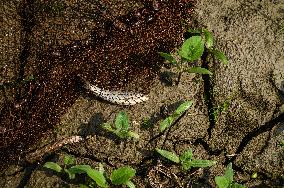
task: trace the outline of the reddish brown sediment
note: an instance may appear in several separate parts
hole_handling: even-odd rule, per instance
[[[126,15],[122,15],[114,20],[104,19],[106,20],[102,27],[97,29],[94,33],[92,43],[71,45],[64,47],[41,54],[41,62],[38,63],[34,73],[36,79],[28,84],[21,86],[21,96],[16,98],[15,101],[8,101],[2,109],[0,117],[1,127],[0,146],[0,161],[8,161],[16,159],[19,154],[26,150],[47,132],[52,129],[55,124],[59,122],[60,118],[79,96],[81,91],[80,77],[102,88],[110,90],[124,90],[148,93],[152,83],[163,63],[163,59],[159,56],[158,51],[168,52],[181,43],[185,29],[182,24],[182,21],[188,18],[187,12],[192,10],[192,7],[187,7],[186,3],[192,3],[192,1],[182,1],[173,0],[169,1],[162,1],[162,3],[155,2],[154,7],[149,2],[145,7],[131,12]]]

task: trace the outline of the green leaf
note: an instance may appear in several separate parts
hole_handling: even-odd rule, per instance
[[[137,133],[130,131],[128,131],[128,137],[130,137],[134,138],[138,140],[139,139],[139,135]]]
[[[232,167],[232,163],[229,163],[227,167],[226,168],[224,175],[226,177],[230,184],[233,182],[233,177],[234,173]]]
[[[180,105],[179,106],[172,115],[163,120],[160,124],[160,131],[162,132],[170,126],[171,126],[174,121],[187,110],[191,107],[192,103],[192,101],[187,101],[185,102]]]
[[[188,61],[192,62],[199,59],[202,55],[204,50],[204,43],[201,37],[202,36],[192,36],[183,43],[181,48],[179,52],[179,55],[183,58],[187,59]]]
[[[72,172],[70,173],[86,173],[91,179],[95,181],[97,185],[104,188],[108,187],[107,183],[106,185],[106,180],[103,174],[99,171],[91,168],[91,166],[87,165],[77,165],[72,167],[68,170]]]
[[[229,188],[230,187],[230,183],[227,179],[226,177],[222,176],[218,176],[216,177],[215,178],[215,183],[217,184],[218,188]]]
[[[75,174],[77,173],[73,173],[72,169],[70,172],[70,170],[65,168],[64,170],[68,175],[69,179],[75,179]]]
[[[129,188],[135,188],[135,184],[131,181],[127,181],[126,184]]]
[[[186,101],[181,104],[179,106],[175,111],[174,113],[178,115],[181,115],[182,114],[192,106],[193,102],[191,101]]]
[[[160,125],[160,132],[162,132],[166,129],[173,123],[175,119],[171,116],[168,117],[161,122]]]
[[[180,162],[179,158],[175,153],[167,151],[168,150],[164,150],[157,148],[156,147],[156,151],[161,155],[169,160],[173,162],[178,163]]]
[[[117,169],[112,172],[110,177],[111,181],[114,185],[119,185],[126,184],[131,178],[135,176],[136,170],[130,167],[122,167]]]
[[[116,131],[112,128],[112,127],[110,123],[104,123],[103,126],[103,128],[107,130],[107,131],[114,132]]]
[[[229,65],[227,64],[229,63],[227,58],[224,54],[224,53],[218,50],[214,49],[215,50],[212,50],[213,55],[220,61],[225,65]]]
[[[123,112],[119,112],[115,120],[115,126],[117,130],[125,131],[127,132],[129,127],[129,123],[128,118],[126,113],[122,111]]]
[[[203,29],[203,31],[205,38],[205,44],[207,48],[212,48],[213,46],[214,39],[213,41],[213,35],[211,31],[210,33],[207,29]]]
[[[69,165],[74,164],[75,160],[75,158],[73,156],[69,155],[65,155],[64,158],[64,163],[65,165]]]
[[[189,149],[183,153],[180,157],[181,164],[184,170],[188,170],[192,167],[189,165],[191,165],[190,163],[192,159],[193,153],[192,154],[192,149]]]
[[[206,160],[193,160],[190,162],[190,166],[193,167],[197,167],[201,168],[208,167],[212,166],[216,164],[216,161]]]
[[[48,168],[55,171],[59,173],[62,171],[62,168],[60,167],[61,166],[56,163],[52,162],[46,162],[44,165],[45,168]]]
[[[96,182],[97,185],[104,188],[106,188],[109,186],[106,184],[106,180],[104,176],[100,171],[94,169],[90,169],[87,171],[87,175]]]
[[[159,55],[165,58],[166,60],[175,65],[176,63],[177,65],[177,62],[175,58],[170,54],[162,52],[159,52]]]
[[[245,186],[237,183],[233,183],[231,186],[231,188],[245,188]]]
[[[183,161],[191,161],[192,160],[193,152],[192,154],[192,149],[189,149],[182,153],[181,157],[180,155],[180,160]]]
[[[187,69],[186,72],[191,73],[206,74],[212,75],[213,73],[208,70],[208,69],[200,67],[194,67]]]

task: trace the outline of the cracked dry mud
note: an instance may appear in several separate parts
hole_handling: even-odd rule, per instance
[[[43,92],[45,99],[51,101],[49,105],[37,98],[38,105],[25,107],[25,110],[38,111],[38,114],[44,114],[45,121],[30,121],[22,123],[21,114],[8,120],[2,118],[7,112],[3,110],[25,105],[24,97],[18,97],[19,93],[32,100],[34,87],[32,83],[20,91],[9,87],[1,90],[0,100],[1,120],[1,135],[16,125],[3,126],[3,122],[17,123],[18,128],[24,124],[28,134],[45,133],[40,135],[41,141],[31,147],[31,151],[50,143],[58,141],[67,136],[78,135],[89,136],[86,141],[65,146],[50,154],[41,161],[33,163],[15,163],[13,158],[0,163],[4,168],[0,177],[0,187],[61,187],[66,184],[66,180],[44,170],[42,166],[45,161],[61,161],[65,153],[75,156],[78,164],[89,164],[97,168],[99,162],[104,164],[107,172],[120,166],[129,165],[137,169],[137,174],[133,181],[139,187],[215,187],[214,177],[223,174],[226,164],[233,161],[236,181],[250,187],[283,187],[284,159],[284,149],[279,144],[284,138],[284,34],[280,28],[284,21],[284,2],[267,0],[243,0],[239,1],[229,0],[201,0],[196,3],[194,18],[200,27],[205,27],[214,33],[217,45],[228,57],[230,64],[226,67],[217,62],[210,63],[210,69],[215,71],[213,79],[196,75],[184,75],[179,85],[169,86],[159,76],[164,75],[170,70],[163,68],[161,75],[156,75],[155,71],[144,81],[154,78],[151,86],[136,83],[134,78],[129,85],[122,84],[118,87],[136,90],[148,89],[150,101],[129,107],[124,107],[111,104],[98,100],[78,86],[77,77],[70,79],[70,75],[79,70],[71,64],[60,66],[61,59],[43,61],[46,57],[41,54],[47,51],[56,56],[58,47],[82,45],[73,42],[77,40],[85,42],[96,27],[107,18],[96,15],[99,10],[109,10],[106,14],[110,20],[141,8],[142,4],[135,1],[124,1],[120,4],[115,1],[102,1],[103,8],[89,1],[37,1],[30,7],[24,4],[30,1],[2,1],[0,7],[5,24],[1,30],[1,61],[0,84],[25,77],[41,68],[47,73],[41,78],[51,78],[53,85],[46,81],[41,82],[47,87],[55,86],[54,90]],[[193,148],[194,158],[216,160],[217,164],[213,168],[195,169],[183,174],[178,167],[159,158],[153,151],[157,147],[173,151],[180,155],[186,148]],[[140,135],[139,141],[122,141],[101,129],[102,122],[113,120],[120,109],[128,112],[132,125],[132,130]],[[193,100],[194,104],[178,122],[163,134],[159,133],[158,122],[169,115],[182,100]],[[25,147],[16,141],[27,136],[18,133],[19,137],[1,136],[1,147],[6,144],[11,144],[15,150],[8,147],[9,151],[1,149],[1,159],[5,159],[3,153],[17,153]],[[221,105],[226,99],[231,101],[228,111],[219,114],[217,121],[213,123],[208,107]],[[180,43],[183,30],[179,30],[169,49]],[[31,25],[22,20],[23,15],[33,18],[32,30],[21,27]],[[68,50],[70,60],[81,53],[75,49]],[[54,94],[69,100],[52,99],[56,88],[61,88]],[[65,75],[63,66],[68,66],[72,72]],[[258,171],[258,179],[251,179],[250,175]],[[39,128],[28,124],[47,123]],[[30,11],[23,12],[17,11],[26,6]],[[204,95],[207,91],[210,100],[205,100]],[[78,61],[86,61],[90,56],[86,56]],[[23,56],[24,52],[30,52],[28,58]],[[69,182],[71,187],[76,187],[75,182]],[[58,122],[54,128],[49,122]],[[83,78],[89,78],[93,76],[88,73]],[[105,87],[112,87],[111,83]],[[51,53],[49,47],[54,49]]]

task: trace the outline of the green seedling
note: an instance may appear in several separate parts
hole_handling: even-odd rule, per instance
[[[233,171],[232,166],[232,162],[231,164],[230,162],[226,168],[224,175],[225,176],[216,176],[215,179],[215,183],[217,184],[218,188],[245,188],[245,186],[234,182],[233,179],[234,172]]]
[[[214,118],[215,123],[218,119],[218,118],[220,115],[221,114],[225,112],[227,112],[227,111],[229,108],[232,102],[231,99],[229,99],[225,100],[220,106],[219,104],[217,108],[214,108],[213,113],[212,111]]]
[[[130,167],[122,167],[115,170],[111,173],[110,179],[113,185],[126,185],[130,188],[135,188],[135,186],[133,182],[130,180],[135,176],[136,170]]]
[[[58,173],[64,173],[68,174],[69,179],[75,179],[77,173],[78,174],[86,174],[89,178],[90,181],[87,181],[88,185],[83,184],[79,184],[81,188],[99,187],[104,188],[108,188],[109,186],[105,177],[105,171],[102,164],[101,163],[98,170],[97,170],[88,165],[74,165],[75,163],[74,164],[75,159],[71,156],[66,155],[64,158],[64,167],[62,167],[58,164],[53,162],[45,162],[44,167],[52,170]],[[136,172],[133,168],[126,166],[127,167],[122,167],[115,170],[111,173],[110,178],[110,182],[114,185],[125,185],[129,187],[130,188],[135,188],[135,184],[130,180],[135,176]]]
[[[284,140],[282,140],[280,144],[281,147],[284,147]]]
[[[160,155],[173,162],[179,164],[181,164],[183,170],[186,171],[191,169],[192,167],[203,168],[212,166],[216,164],[216,161],[206,160],[193,159],[193,156],[192,149],[189,149],[187,150],[180,156],[174,153],[169,151],[156,148],[156,150]]]
[[[109,123],[104,123],[103,128],[113,133],[119,137],[120,138],[124,139],[128,138],[132,138],[139,139],[139,135],[137,133],[130,131],[129,130],[129,120],[126,113],[124,112],[119,112],[115,120],[114,127]]]
[[[192,66],[194,62],[200,60],[205,51],[209,54],[207,56],[212,55],[224,64],[227,65],[228,61],[225,55],[221,51],[217,50],[214,46],[213,34],[207,30],[206,29],[203,29],[199,30],[189,30],[187,31],[195,35],[184,41],[181,47],[177,51],[172,54],[168,53],[160,52],[158,53],[163,57],[171,64],[177,67],[178,71],[179,74],[177,83],[179,83],[181,76],[184,72],[189,73],[195,73],[212,75],[213,73],[207,69],[199,66]]]
[[[183,114],[192,106],[192,101],[187,101],[183,103],[176,109],[174,113],[165,119],[160,123],[160,132],[163,132],[164,131],[169,127]]]
[[[69,155],[65,155],[64,158],[64,167],[62,167],[58,164],[53,162],[46,162],[44,165],[44,167],[52,170],[59,173],[64,173],[68,174],[69,179],[75,179],[75,175],[84,173],[88,175],[88,177],[92,179],[94,182],[91,183],[89,186],[85,185],[80,185],[80,187],[93,187],[95,181],[96,186],[98,186],[103,188],[107,188],[108,186],[106,182],[106,180],[104,176],[104,172],[100,167],[100,170],[98,170],[92,169],[92,167],[88,165],[74,165],[75,163],[75,158]]]

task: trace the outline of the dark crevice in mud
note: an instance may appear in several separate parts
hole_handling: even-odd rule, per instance
[[[30,42],[30,38],[32,33],[32,29],[35,25],[34,12],[35,7],[34,6],[35,2],[31,0],[24,0],[23,5],[21,8],[20,13],[22,24],[23,31],[22,29],[21,44],[22,48],[19,57],[19,67],[17,81],[19,83],[21,83],[25,76],[25,68],[28,62],[28,58],[29,58],[31,44]],[[17,88],[19,89],[16,95],[16,99],[20,100],[21,96],[21,88]]]
[[[18,186],[16,187],[18,188],[22,188],[26,187],[26,186],[28,183],[31,177],[33,172],[40,164],[38,163],[34,163],[30,164],[26,164],[25,171],[23,177],[20,182]]]
[[[207,106],[208,115],[209,121],[209,127],[207,130],[209,138],[210,139],[212,134],[212,130],[215,126],[215,122],[214,109],[213,99],[214,101],[213,90],[213,86],[212,79],[210,79],[210,76],[206,74],[202,74],[202,78],[204,82],[204,96],[205,102]],[[205,49],[203,54],[201,58],[202,62],[202,68],[204,68],[208,69],[209,65],[208,67],[209,61],[207,60],[209,55],[207,49]]]
[[[225,150],[215,149],[210,148],[210,147],[206,141],[205,142],[203,138],[199,138],[197,139],[192,143],[196,146],[197,145],[202,145],[204,149],[208,152],[209,156],[210,155],[218,156]]]
[[[246,135],[242,140],[239,145],[235,153],[238,154],[239,154],[243,151],[250,141],[259,135],[265,132],[270,131],[271,131],[273,127],[277,125],[277,123],[282,122],[284,119],[284,112],[277,117],[261,126],[257,128],[256,128],[247,134]],[[236,156],[234,156],[231,160],[231,161],[235,160]]]

